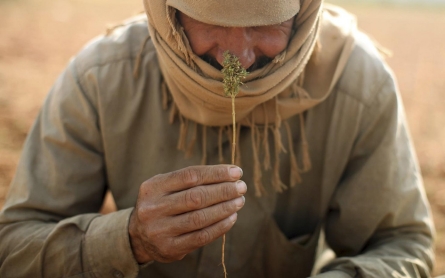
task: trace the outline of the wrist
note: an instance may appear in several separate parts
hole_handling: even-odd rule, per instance
[[[130,222],[128,227],[128,231],[129,235],[131,248],[135,259],[138,263],[138,264],[143,265],[149,263],[153,261],[153,259],[148,253],[144,246],[143,242],[138,231],[137,224],[137,220],[135,216],[135,212],[133,211],[130,217]]]

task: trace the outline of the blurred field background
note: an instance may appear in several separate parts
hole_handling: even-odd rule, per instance
[[[143,10],[141,1],[101,0],[0,0],[0,209],[4,202],[8,187],[14,173],[25,137],[48,91],[71,57],[77,53],[86,42],[96,35],[103,34],[107,27]],[[445,274],[445,145],[445,29],[445,6],[389,4],[385,2],[370,4],[363,1],[346,1],[336,0],[331,2],[338,3],[357,15],[359,28],[367,32],[382,45],[393,51],[393,55],[387,61],[396,73],[425,183],[426,192],[431,204],[437,231],[436,267],[433,275]],[[108,201],[105,211],[112,209],[113,203]]]

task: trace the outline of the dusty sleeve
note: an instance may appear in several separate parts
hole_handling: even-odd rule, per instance
[[[97,213],[102,203],[106,187],[106,176],[104,168],[102,143],[98,116],[96,92],[86,92],[80,83],[74,60],[56,82],[49,94],[26,140],[20,162],[10,188],[5,205],[0,215],[0,277],[136,277],[139,269],[131,251],[128,234],[128,223],[132,208],[120,211],[103,216]]]
[[[433,261],[433,237],[434,229],[415,154],[410,140],[403,109],[393,78],[389,76],[380,87],[374,99],[364,109],[346,170],[331,201],[325,228],[327,241],[338,257],[322,270],[325,274],[315,277],[430,277]]]

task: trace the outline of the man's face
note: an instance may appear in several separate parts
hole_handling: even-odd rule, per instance
[[[223,27],[204,23],[196,20],[188,16],[183,13],[179,12],[179,21],[183,27],[194,53],[213,66],[218,69],[222,69],[223,57],[223,53],[227,50],[238,57],[243,67],[250,72],[262,67],[271,62],[274,57],[286,49],[288,43],[292,32],[293,18],[290,19],[278,25],[249,27]]]

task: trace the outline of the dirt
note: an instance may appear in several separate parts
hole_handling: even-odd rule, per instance
[[[104,32],[107,26],[119,22],[129,16],[142,11],[141,1],[99,0],[73,0],[69,1],[29,0],[5,0],[0,2],[0,52],[0,208],[2,207],[8,187],[18,163],[22,145],[46,94],[71,57],[88,41],[95,36]],[[417,6],[404,7],[396,5],[372,4],[353,4],[343,1],[345,7],[357,15],[359,28],[370,34],[382,45],[392,50],[393,56],[386,60],[394,71],[398,79],[403,100],[424,179],[426,194],[430,202],[437,231],[436,265],[434,275],[445,274],[445,149],[442,145],[445,137],[445,101],[443,95],[445,91],[445,33],[442,28],[445,24],[445,9]],[[115,209],[111,196],[108,196],[102,212],[108,212]]]

